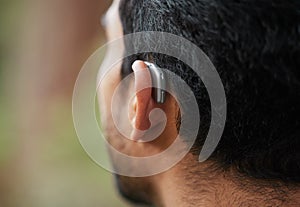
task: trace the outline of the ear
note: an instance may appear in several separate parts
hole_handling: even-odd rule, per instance
[[[131,140],[145,142],[147,147],[142,149],[152,153],[158,153],[167,148],[174,141],[178,134],[177,127],[178,121],[177,123],[178,114],[180,114],[180,110],[178,105],[175,99],[171,94],[167,94],[165,102],[162,104],[158,104],[152,97],[152,84],[151,75],[147,67],[143,61],[135,61],[132,67],[135,75],[134,86],[136,96],[135,97],[135,101],[132,102],[130,106],[133,112],[133,116],[131,116],[131,122],[134,127],[133,131],[131,133]],[[153,136],[154,139],[149,143],[148,134],[144,134],[140,131],[143,131],[153,127],[156,129],[161,127],[163,126],[162,133],[158,133],[158,137]],[[149,117],[150,112],[156,110],[156,108],[161,109],[164,113],[166,119],[165,126],[162,122],[161,116],[151,117],[152,122],[150,122]],[[151,135],[153,135],[152,132],[156,133],[154,131],[150,131]]]
[[[152,97],[152,82],[150,73],[147,67],[143,61],[135,61],[132,67],[134,74],[135,79],[134,86],[136,96],[132,107],[134,114],[132,121],[132,124],[135,128],[132,133],[132,140],[138,140],[144,135],[139,131],[141,130],[143,131],[148,129],[149,128],[151,124],[149,118],[149,114],[155,107],[155,103]]]

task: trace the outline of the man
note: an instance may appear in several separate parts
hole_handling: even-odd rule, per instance
[[[105,19],[108,40],[112,40],[131,33],[146,31],[158,31],[172,33],[188,39],[204,51],[216,68],[223,82],[227,99],[227,120],[224,132],[218,147],[207,161],[199,164],[198,156],[205,139],[210,121],[210,102],[203,83],[187,65],[176,59],[162,54],[150,53],[137,54],[124,59],[123,63],[115,66],[103,82],[101,89],[100,107],[105,131],[109,141],[116,149],[130,156],[140,157],[154,155],[166,149],[174,140],[177,135],[181,115],[175,98],[168,94],[165,103],[157,104],[153,98],[151,90],[143,90],[136,94],[135,89],[138,85],[151,80],[147,73],[138,73],[148,71],[144,61],[154,62],[162,68],[166,68],[183,78],[195,94],[201,115],[201,123],[196,141],[191,151],[175,166],[159,174],[140,178],[117,176],[118,187],[122,195],[136,203],[167,207],[186,206],[300,206],[300,121],[299,117],[300,113],[300,3],[296,0],[245,0],[241,1],[197,0],[116,0],[108,12]],[[130,132],[134,141],[125,139],[113,124],[112,115],[109,113],[113,94],[118,84],[128,75],[134,73],[135,79],[126,92],[122,94],[121,100],[129,100],[129,107],[120,102],[118,110],[120,122],[128,122],[128,113],[131,124],[137,129],[144,130],[149,128],[149,114],[152,109],[159,108],[165,112],[168,121],[162,134],[153,142],[134,142],[143,138],[134,131]],[[126,50],[128,46],[126,43],[122,49]],[[132,165],[133,171],[139,167]],[[113,165],[119,166],[115,159]]]

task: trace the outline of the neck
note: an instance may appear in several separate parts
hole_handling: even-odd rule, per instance
[[[166,173],[159,176],[156,188],[158,193],[153,198],[157,207],[179,207],[183,206],[188,207],[211,207],[218,206],[222,207],[249,206],[298,206],[300,199],[300,191],[291,188],[281,184],[278,191],[278,184],[276,187],[267,183],[259,183],[262,185],[252,185],[254,183],[263,181],[258,180],[243,179],[240,177],[234,176],[233,173],[223,172],[211,172],[208,168],[207,164],[201,164],[197,163],[197,165],[201,165],[203,170],[199,170],[198,167],[184,168],[180,164]]]

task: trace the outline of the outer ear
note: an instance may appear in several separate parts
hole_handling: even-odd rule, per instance
[[[142,130],[146,130],[150,127],[149,114],[151,111],[155,106],[154,100],[152,98],[152,82],[150,73],[147,67],[143,61],[135,61],[133,65],[132,66],[135,76],[135,87],[136,99],[133,107],[135,111],[134,112],[134,117],[132,121],[133,126],[134,125],[135,129]],[[134,140],[138,140],[144,135],[139,132],[137,132],[137,130],[133,130],[132,135],[132,139]]]

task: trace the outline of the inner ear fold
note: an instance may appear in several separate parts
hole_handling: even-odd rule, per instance
[[[136,61],[132,66],[135,76],[135,86],[136,100],[134,124],[135,128],[139,130],[145,130],[149,128],[150,127],[149,114],[154,107],[154,102],[152,98],[152,84],[151,75],[146,65],[143,61]]]

